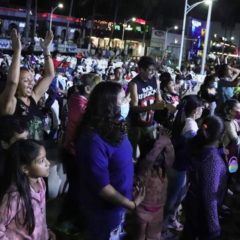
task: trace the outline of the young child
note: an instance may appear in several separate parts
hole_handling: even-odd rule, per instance
[[[137,213],[138,223],[140,227],[139,234],[137,239],[140,240],[153,239],[160,240],[161,236],[162,227],[163,221],[164,206],[166,201],[167,195],[167,188],[168,184],[166,171],[172,164],[174,160],[174,151],[173,146],[169,137],[165,134],[161,134],[154,144],[150,151],[146,155],[139,165],[138,172],[138,176],[143,183],[145,187],[145,197],[141,204],[137,208]]]
[[[3,188],[0,194],[0,239],[8,240],[12,239],[23,240],[29,239],[34,240],[42,240],[55,239],[55,235],[48,230],[46,222],[45,203],[45,191],[46,189],[43,177],[47,177],[49,173],[49,162],[46,157],[46,152],[44,146],[37,141],[28,139],[27,141],[22,139],[14,143],[9,150],[8,168],[6,170],[6,175],[5,180],[3,183]]]
[[[199,129],[196,136],[192,140],[190,144],[191,146],[191,168],[189,172],[189,179],[190,183],[185,202],[185,207],[186,211],[184,229],[180,240],[191,240],[202,239],[206,240],[215,239],[221,239],[221,226],[219,220],[219,208],[222,203],[226,188],[227,180],[227,168],[225,160],[222,155],[222,151],[218,151],[221,145],[221,141],[224,130],[224,125],[221,119],[216,116],[212,116],[205,119]]]

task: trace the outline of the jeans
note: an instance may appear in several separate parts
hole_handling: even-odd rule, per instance
[[[174,221],[176,219],[176,215],[179,207],[185,196],[187,191],[187,176],[186,171],[180,171],[173,169],[171,169],[168,174],[169,180],[167,199],[167,201],[165,207],[165,219],[164,221],[167,225],[170,221]]]

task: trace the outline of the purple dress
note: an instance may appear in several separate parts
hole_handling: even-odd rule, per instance
[[[220,153],[219,149],[215,148],[204,148],[192,161],[192,170],[190,174],[190,185],[188,193],[186,199],[186,221],[184,227],[182,239],[187,240],[193,240],[197,238],[197,237],[201,240],[219,239],[221,234],[221,230],[219,222],[218,209],[222,202],[226,187],[227,181],[227,168],[225,163]]]

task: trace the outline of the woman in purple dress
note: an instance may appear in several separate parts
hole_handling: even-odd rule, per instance
[[[223,121],[219,117],[213,116],[205,119],[196,136],[192,141],[192,167],[190,175],[190,185],[186,200],[186,220],[181,240],[193,240],[197,239],[202,240],[213,240],[220,239],[221,229],[219,222],[218,210],[224,196],[227,179],[227,168],[222,152],[219,148],[220,143],[224,129]]]

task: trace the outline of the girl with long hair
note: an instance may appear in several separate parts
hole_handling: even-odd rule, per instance
[[[222,136],[224,131],[224,125],[221,119],[216,116],[212,116],[205,119],[200,127],[196,136],[191,140],[191,148],[192,152],[190,178],[190,185],[186,199],[186,220],[181,240],[182,239],[187,240],[193,240],[197,239],[201,240],[220,239],[221,234],[221,230],[218,211],[223,199],[227,182],[227,166],[223,155],[219,148],[221,145]]]
[[[76,192],[80,193],[79,198],[80,205],[85,215],[86,233],[86,239],[91,240],[96,240],[119,239],[123,234],[122,228],[126,209],[130,210],[134,210],[144,197],[144,192],[140,187],[140,195],[138,192],[134,202],[132,199],[133,181],[133,171],[132,148],[127,136],[127,130],[126,119],[129,109],[129,98],[125,96],[125,92],[119,84],[111,82],[102,82],[95,87],[90,95],[87,108],[84,116],[81,122],[76,143],[76,158],[79,169],[79,188]]]
[[[178,111],[173,125],[172,138],[173,143],[175,151],[175,161],[172,168],[169,172],[169,185],[168,196],[166,205],[165,210],[165,223],[168,228],[177,230],[181,231],[183,226],[177,219],[178,208],[185,196],[187,189],[187,173],[189,166],[189,158],[190,156],[188,146],[188,141],[195,136],[198,130],[198,125],[196,120],[200,118],[202,114],[202,102],[200,98],[196,95],[188,95],[183,98],[178,106]]]
[[[215,76],[213,75],[207,75],[203,83],[200,88],[199,93],[198,91],[198,96],[202,98],[205,103],[206,107],[207,107],[203,114],[205,116],[212,115],[216,114],[215,113],[217,98],[217,93],[218,83]]]
[[[45,203],[45,195],[46,187],[43,178],[48,176],[49,172],[49,162],[46,157],[46,151],[42,144],[34,140],[27,139],[29,140],[19,140],[13,144],[9,150],[9,159],[8,167],[6,170],[6,176],[0,194],[0,239],[13,239],[26,240],[24,239],[40,240],[55,239],[54,233],[49,233],[46,222]]]

